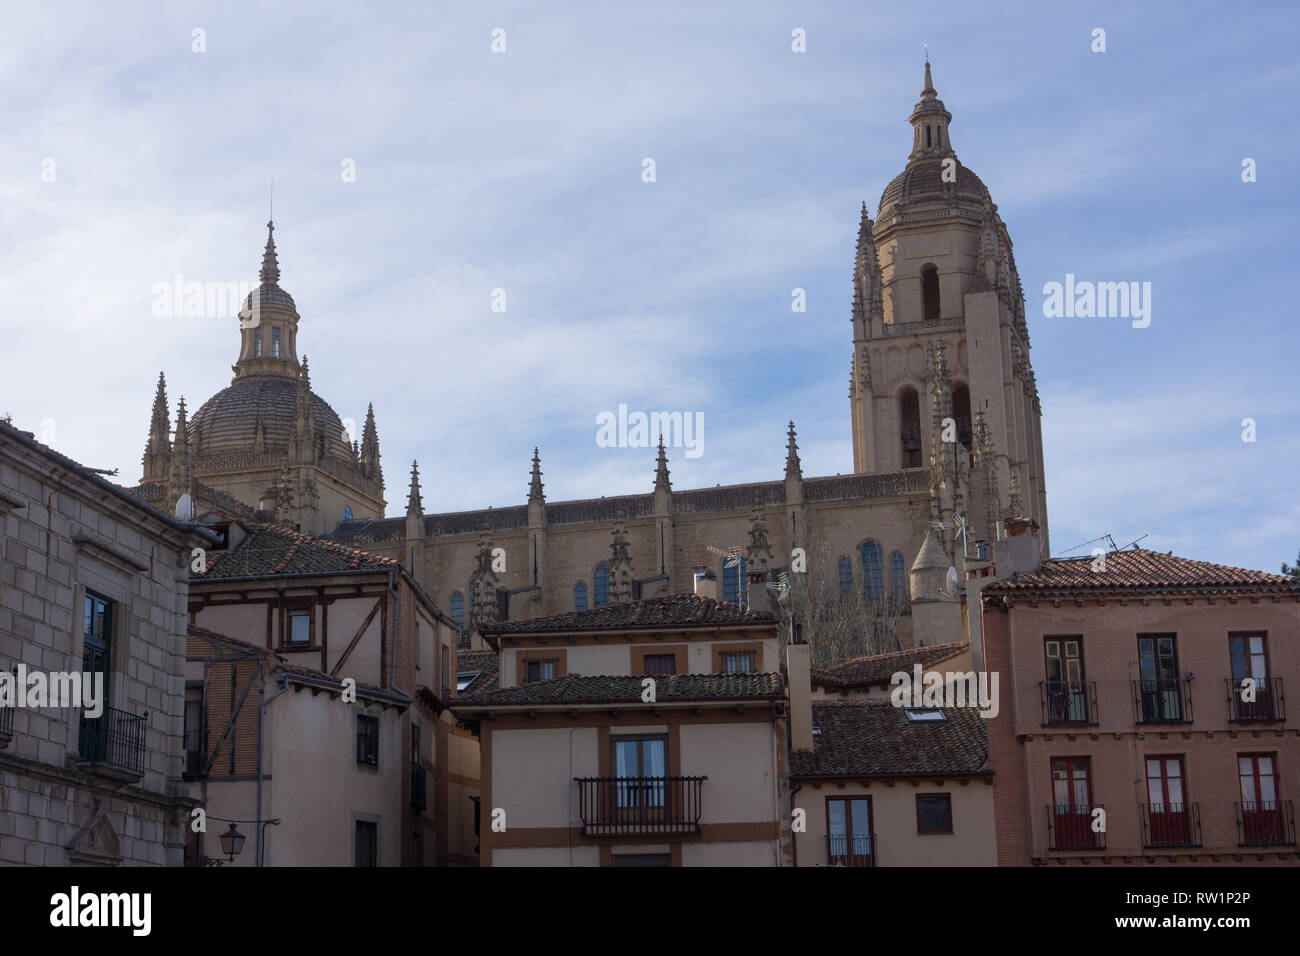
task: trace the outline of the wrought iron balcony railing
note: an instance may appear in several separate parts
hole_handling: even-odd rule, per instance
[[[421,811],[427,808],[427,770],[419,764],[413,764],[411,770],[411,804],[414,809]]]
[[[580,814],[585,834],[592,835],[621,836],[690,833],[698,833],[702,809],[702,786],[707,776],[658,776],[654,777],[611,777],[573,778],[578,785]]]
[[[1054,804],[1046,806],[1048,821],[1049,849],[1055,850],[1076,849],[1106,849],[1106,840],[1104,807],[1100,805],[1077,805]],[[1102,815],[1094,814],[1101,809]]]
[[[1259,679],[1252,688],[1243,688],[1240,683],[1235,683],[1229,678],[1225,678],[1228,700],[1230,721],[1255,721],[1264,722],[1285,720],[1285,708],[1282,677]]]
[[[1297,845],[1292,801],[1274,801],[1233,803],[1236,816],[1239,846],[1293,846]]]
[[[876,844],[875,833],[869,834],[840,834],[827,836],[827,847],[828,865],[848,867],[873,867],[877,865],[875,852]]]
[[[1199,804],[1192,802],[1187,803],[1153,804],[1139,804],[1143,833],[1143,845],[1147,848],[1176,847],[1202,847]]]
[[[83,713],[81,717],[79,739],[79,758],[80,762],[100,764],[137,775],[143,773],[144,763],[146,717],[128,713],[106,706],[99,718],[89,718]]]
[[[1179,723],[1192,721],[1191,680],[1184,678],[1140,679],[1132,682],[1134,695],[1135,719],[1137,723]]]
[[[1039,683],[1043,726],[1072,725],[1090,726],[1098,724],[1096,681],[1044,681]]]

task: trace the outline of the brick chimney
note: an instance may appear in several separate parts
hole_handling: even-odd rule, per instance
[[[814,746],[810,668],[810,647],[806,644],[787,644],[786,649],[786,664],[787,694],[789,698],[791,746],[792,750],[812,750]]]
[[[693,568],[694,594],[716,601],[718,596],[717,579],[713,571],[706,566],[700,565]]]
[[[1035,519],[1023,517],[1006,517],[1004,521],[1006,540],[1010,553],[1012,574],[1027,573],[1037,571],[1041,564],[1041,556],[1039,536],[1039,524]],[[1000,576],[1004,569],[998,567]]]

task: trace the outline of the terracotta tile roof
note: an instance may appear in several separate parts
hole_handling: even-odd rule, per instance
[[[459,651],[457,657],[458,675],[479,670],[479,675],[458,696],[462,697],[466,695],[497,689],[499,674],[499,655],[492,651]]]
[[[548,617],[501,623],[483,628],[484,634],[617,630],[626,628],[668,626],[755,624],[762,627],[774,627],[776,619],[770,612],[748,611],[737,603],[722,602],[688,593],[654,597],[627,604],[613,604],[585,610],[564,612]]]
[[[896,707],[888,700],[813,702],[814,745],[813,751],[794,751],[791,755],[792,778],[891,777],[953,775],[985,775],[993,773],[988,755],[987,723],[976,708],[944,708],[944,721],[912,721],[904,708]]]
[[[459,697],[451,703],[453,710],[516,705],[563,705],[605,703],[642,704],[643,677],[637,676],[592,676],[568,675],[556,679]],[[656,678],[656,702],[662,703],[666,701],[763,700],[785,699],[782,681],[778,674],[707,674],[703,675],[665,675]]]
[[[813,669],[811,673],[812,683],[833,687],[865,687],[889,683],[893,674],[900,671],[911,673],[915,664],[919,663],[926,670],[935,665],[969,650],[970,645],[963,642],[933,645],[876,655],[865,656],[844,661],[828,668]]]
[[[1105,571],[1092,571],[1094,558],[1088,557],[1073,559],[1050,559],[1043,562],[1039,570],[992,583],[983,588],[983,594],[1036,595],[1093,593],[1185,593],[1264,592],[1300,594],[1300,579],[1292,577],[1219,565],[1141,549],[1112,552],[1105,555]]]
[[[399,564],[395,560],[341,545],[332,541],[307,535],[273,524],[248,524],[249,534],[236,547],[229,550],[208,553],[206,571],[192,575],[195,580],[205,580],[278,574],[288,575],[365,569],[398,570]]]

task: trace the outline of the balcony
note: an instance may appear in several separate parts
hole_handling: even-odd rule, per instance
[[[1178,804],[1139,804],[1143,835],[1143,845],[1147,848],[1201,847],[1202,843],[1199,805],[1195,802]]]
[[[827,866],[852,867],[873,867],[877,865],[874,851],[876,846],[875,833],[869,834],[843,834],[827,836]]]
[[[1102,809],[1102,815],[1098,819],[1104,820],[1104,808],[1100,805],[1076,805],[1055,804],[1046,806],[1048,825],[1049,850],[1106,850],[1106,835],[1104,829],[1094,830],[1094,811]]]
[[[1292,801],[1277,801],[1234,803],[1237,825],[1239,846],[1269,847],[1274,846],[1293,846],[1297,845]]]
[[[1096,686],[1096,681],[1044,681],[1039,683],[1043,726],[1094,726],[1098,724],[1098,712]]]
[[[1246,700],[1247,692],[1243,691],[1239,683],[1235,683],[1230,679],[1225,679],[1229,709],[1229,720],[1235,722],[1279,722],[1285,720],[1285,710],[1282,677],[1273,677],[1260,680],[1253,692],[1254,700]]]
[[[424,811],[427,807],[427,770],[419,764],[413,764],[411,770],[411,807],[418,811]]]
[[[79,737],[79,764],[86,765],[94,772],[121,779],[138,779],[144,772],[145,732],[147,715],[137,716],[106,706],[99,718],[90,718],[82,713]]]
[[[659,776],[655,777],[612,777],[574,778],[579,788],[580,815],[585,835],[622,836],[693,834],[700,831],[699,821],[702,813],[702,784],[708,777]]]
[[[1136,680],[1132,681],[1136,722],[1145,724],[1158,723],[1175,723],[1192,722],[1191,679],[1162,679]]]

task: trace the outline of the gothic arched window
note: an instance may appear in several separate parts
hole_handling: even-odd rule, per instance
[[[902,448],[902,468],[922,467],[919,396],[913,388],[905,388],[899,395],[899,411]]]
[[[896,551],[891,554],[890,559],[891,581],[891,590],[896,597],[905,597],[908,593],[907,577],[903,555]]]
[[[578,582],[574,587],[574,610],[583,610],[587,609],[587,586],[585,582]]]
[[[838,562],[838,570],[840,590],[840,597],[843,598],[850,596],[852,588],[852,581],[851,560],[846,556],[842,556]]]
[[[972,442],[971,409],[969,388],[965,385],[954,385],[952,397],[953,416],[956,424],[957,440],[969,450]]]
[[[602,563],[595,569],[594,578],[594,602],[596,607],[609,605],[610,577],[609,563]]]
[[[868,540],[862,545],[860,556],[867,596],[872,599],[880,599],[884,593],[882,555],[882,550],[878,543],[872,540]]]
[[[746,566],[743,557],[736,567],[723,567],[723,601],[730,603],[745,603],[747,592],[745,570]]]
[[[464,623],[464,596],[459,592],[454,592],[450,599],[450,617],[455,621],[458,626],[463,627]]]
[[[926,265],[921,272],[921,277],[923,308],[923,319],[936,319],[940,317],[940,300],[939,279],[937,269],[934,265]]]

